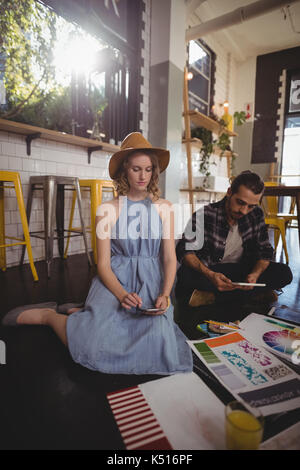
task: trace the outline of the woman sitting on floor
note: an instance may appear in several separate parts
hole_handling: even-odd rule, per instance
[[[97,230],[98,275],[93,280],[84,307],[80,308],[56,307],[55,303],[20,307],[9,312],[3,319],[3,325],[13,325],[32,324],[50,326],[68,348],[74,361],[90,369],[110,373],[135,374],[172,374],[180,372],[190,372],[192,368],[192,354],[185,337],[173,320],[173,307],[169,299],[176,272],[176,261],[171,204],[167,201],[159,198],[158,181],[159,173],[165,170],[169,161],[169,152],[163,149],[154,149],[140,133],[132,133],[123,140],[121,150],[111,157],[109,168],[110,175],[116,184],[118,197],[112,201],[101,204],[97,210],[96,224]],[[143,310],[150,307],[158,309],[155,313]],[[64,312],[70,315],[64,315],[57,312]]]

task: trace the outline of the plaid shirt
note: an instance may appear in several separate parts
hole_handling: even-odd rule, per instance
[[[224,255],[226,241],[230,227],[226,218],[225,207],[226,197],[219,202],[206,205],[193,214],[191,219],[193,238],[187,237],[186,230],[176,248],[177,259],[181,263],[184,256],[188,253],[193,253],[208,267],[221,262]],[[273,249],[269,241],[267,228],[265,224],[263,210],[257,206],[246,215],[240,218],[237,223],[243,246],[243,254],[241,262],[256,261],[261,259],[271,261],[273,256]],[[203,246],[193,249],[192,243],[197,239],[197,230],[199,236],[198,241],[202,234]],[[199,234],[201,229],[199,221],[204,220],[204,233]],[[204,218],[199,216],[199,211],[204,212]],[[198,214],[198,228],[195,220]]]

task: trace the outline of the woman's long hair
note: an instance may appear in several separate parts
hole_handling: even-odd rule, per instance
[[[138,153],[142,152],[138,150],[136,150],[126,156],[122,162],[115,178],[113,182],[115,186],[118,196],[126,196],[130,189],[129,183],[127,177],[127,169],[129,165],[129,161],[130,157]],[[153,200],[159,199],[160,191],[158,186],[159,182],[159,168],[158,159],[155,153],[151,151],[144,151],[143,149],[142,153],[148,155],[152,163],[152,173],[150,181],[147,187],[147,191],[153,195]]]

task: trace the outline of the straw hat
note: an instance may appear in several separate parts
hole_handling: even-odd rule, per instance
[[[161,173],[167,168],[169,161],[170,156],[169,151],[161,148],[155,148],[145,139],[141,133],[137,132],[132,132],[125,138],[121,144],[121,150],[113,154],[110,160],[109,165],[109,173],[111,178],[115,179],[120,166],[125,157],[129,154],[136,150],[152,150],[157,155],[160,171]]]

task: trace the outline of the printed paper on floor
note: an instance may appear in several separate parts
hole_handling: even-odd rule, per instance
[[[245,318],[239,325],[243,329],[243,333],[250,341],[254,341],[258,345],[278,356],[283,358],[296,365],[299,364],[300,360],[296,351],[300,345],[300,327],[280,319],[275,318],[252,313]]]
[[[252,342],[239,332],[233,332],[220,337],[195,341],[188,341],[189,345],[202,361],[219,380],[238,400],[242,400],[248,406],[260,409],[264,416],[293,409],[300,408],[300,383],[299,376],[279,359],[270,352]]]

